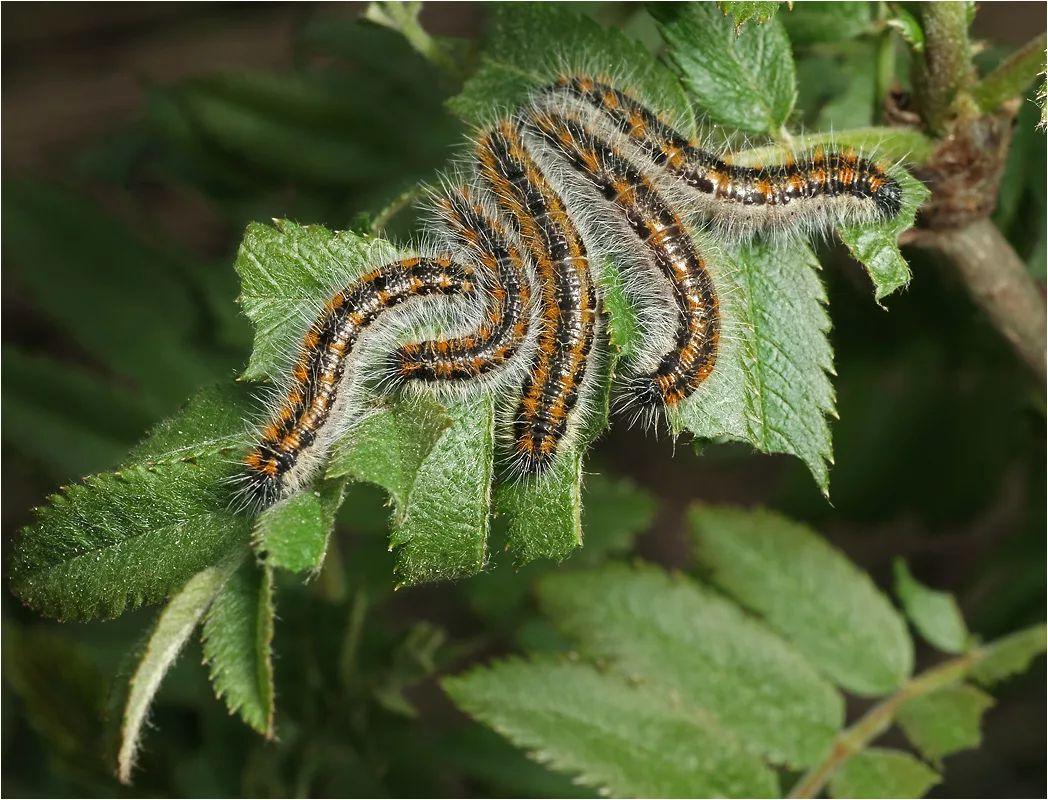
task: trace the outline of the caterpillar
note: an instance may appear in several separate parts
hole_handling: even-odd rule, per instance
[[[442,243],[437,254],[411,256],[384,264],[333,292],[301,340],[287,380],[243,462],[242,492],[249,502],[264,507],[290,494],[310,478],[363,401],[347,387],[361,378],[359,350],[382,345],[392,349],[375,376],[395,389],[471,392],[482,386],[497,392],[509,410],[499,422],[509,444],[508,460],[517,475],[543,475],[569,445],[593,400],[595,368],[605,350],[601,292],[595,263],[612,251],[623,254],[634,285],[652,286],[663,322],[645,331],[644,354],[625,366],[624,405],[650,418],[688,399],[715,369],[722,335],[721,304],[708,262],[690,229],[699,219],[725,237],[742,238],[762,233],[808,234],[838,224],[894,217],[901,209],[901,188],[879,163],[850,151],[819,148],[770,166],[740,166],[701,147],[627,90],[586,74],[565,74],[536,92],[519,110],[476,133],[468,177],[435,197],[433,232]],[[442,326],[432,314],[437,333],[421,340],[395,341],[397,335],[366,337],[371,328],[397,331],[395,308],[438,308],[456,298],[473,299],[480,310],[469,322]]]

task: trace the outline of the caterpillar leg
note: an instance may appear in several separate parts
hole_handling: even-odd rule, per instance
[[[333,440],[333,425],[337,427],[340,396],[359,338],[384,312],[417,298],[436,295],[451,296],[471,294],[476,288],[473,269],[454,263],[449,255],[430,258],[411,257],[375,269],[330,298],[302,340],[299,358],[291,374],[289,386],[273,416],[261,431],[259,441],[244,459],[241,480],[243,497],[248,502],[262,508],[274,502],[304,481],[324,457]]]

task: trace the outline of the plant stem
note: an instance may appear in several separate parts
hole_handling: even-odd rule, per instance
[[[1044,298],[1018,255],[992,222],[985,218],[956,229],[914,231],[909,243],[938,250],[946,256],[955,267],[975,302],[986,314],[992,323],[1034,373],[1043,388],[1048,372],[1046,365],[1046,315]]]
[[[974,78],[968,34],[968,13],[965,2],[930,2],[920,4],[920,14],[925,37],[923,57],[915,62],[914,84],[923,119],[932,134],[944,135],[951,115],[951,108],[958,91],[970,84]]]
[[[995,111],[1003,102],[1022,93],[1038,74],[1045,70],[1046,54],[1046,34],[1040,34],[1002,63],[972,88],[972,95],[981,109],[987,113]]]
[[[813,767],[798,781],[789,794],[790,798],[816,798],[826,784],[845,762],[864,748],[891,726],[899,709],[909,700],[955,684],[965,676],[971,668],[983,658],[986,648],[976,648],[966,653],[947,661],[911,679],[894,694],[872,708],[854,724],[838,734],[828,755],[823,761]]]
[[[378,237],[382,235],[385,228],[394,217],[414,203],[422,195],[422,187],[416,183],[395,198],[375,216],[372,222],[370,231],[373,236]]]

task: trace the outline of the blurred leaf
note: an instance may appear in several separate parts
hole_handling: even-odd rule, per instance
[[[154,419],[150,410],[130,389],[73,364],[25,353],[12,347],[4,346],[2,359],[5,422],[3,432],[5,441],[36,462],[45,464],[57,478],[66,480],[118,464],[128,448],[142,433]]]
[[[933,590],[916,581],[904,560],[898,558],[894,561],[895,591],[907,615],[915,627],[927,641],[944,652],[960,653],[967,647],[969,636],[967,627],[954,597],[950,593]]]
[[[239,715],[245,723],[268,739],[274,738],[274,695],[271,647],[274,630],[273,581],[271,567],[256,565],[252,559],[245,559],[217,594],[206,615],[201,635],[204,655],[216,697],[224,699],[230,713]]]
[[[796,767],[809,766],[822,756],[843,722],[843,698],[792,647],[724,598],[683,577],[672,578],[658,568],[612,565],[583,572],[563,571],[546,576],[538,586],[543,612],[591,658],[611,664],[626,678],[659,688],[679,698],[682,706],[707,710],[738,739],[774,762]]]
[[[369,2],[363,18],[375,24],[384,26],[400,33],[415,50],[429,61],[451,75],[459,75],[463,70],[462,62],[468,48],[468,42],[440,37],[435,37],[426,32],[420,21],[419,16],[423,2]]]
[[[709,262],[720,302],[721,329],[716,371],[670,415],[671,429],[677,432],[686,430],[703,439],[730,439],[749,443],[763,452],[789,453],[803,459],[823,493],[828,492],[828,464],[833,452],[825,416],[834,411],[834,392],[827,373],[832,370],[832,352],[827,338],[830,322],[825,309],[825,292],[817,273],[818,264],[808,245],[796,244],[783,247],[762,243],[742,247],[733,263],[725,256],[710,257]]]
[[[838,234],[856,260],[865,266],[874,284],[875,297],[878,302],[909,283],[911,275],[909,266],[899,250],[898,241],[899,235],[913,226],[917,210],[930,193],[922,183],[900,168],[891,168],[888,173],[900,183],[902,191],[902,206],[898,215],[887,221],[865,223],[838,227]]]
[[[724,507],[695,505],[690,514],[698,563],[710,572],[714,583],[749,609],[764,617],[770,626],[791,640],[816,666],[840,686],[858,695],[883,695],[897,688],[909,677],[913,663],[913,646],[902,619],[866,574],[808,528],[767,510],[746,511]]]
[[[670,116],[688,135],[694,132],[693,114],[681,86],[672,74],[654,59],[641,43],[629,39],[620,30],[603,28],[593,20],[565,7],[542,3],[497,4],[491,7],[491,29],[484,42],[480,68],[466,83],[461,93],[448,102],[450,109],[467,122],[478,124],[490,121],[495,110],[518,106],[527,100],[533,89],[550,83],[562,70],[569,68],[596,74],[629,74],[630,89],[651,105]],[[570,54],[570,67],[560,57]]]
[[[908,700],[899,710],[896,718],[908,738],[924,757],[934,762],[953,753],[967,749],[977,748],[981,742],[980,726],[983,714],[994,702],[992,697],[972,686],[962,685],[942,689]]]
[[[493,728],[549,768],[575,774],[577,782],[620,796],[663,797],[767,797],[779,794],[776,775],[741,746],[707,714],[677,707],[666,694],[632,685],[617,677],[601,673],[591,666],[548,659],[527,661],[509,660],[443,680],[444,689],[463,710]]]
[[[795,2],[790,9],[779,17],[783,22],[793,44],[798,47],[826,42],[841,42],[855,38],[871,31],[871,3],[851,0],[812,3],[813,2]]]
[[[267,566],[284,569],[294,572],[318,572],[323,564],[329,537],[334,527],[335,515],[342,501],[346,481],[329,480],[321,482],[318,489],[304,491],[262,512],[256,522],[253,538],[255,550],[264,555]]]
[[[155,414],[167,412],[197,386],[222,376],[233,364],[232,358],[204,348],[201,341],[208,322],[186,280],[187,267],[167,249],[150,247],[134,232],[101,212],[97,204],[59,187],[40,183],[10,182],[4,185],[4,214],[9,234],[4,238],[5,253],[19,280],[42,310],[76,345],[118,374],[130,379],[143,406]]]
[[[583,487],[582,527],[586,544],[577,558],[588,564],[593,564],[613,555],[620,555],[630,551],[637,536],[647,530],[654,520],[658,502],[648,491],[639,487],[628,478],[597,473],[586,477]]]
[[[62,764],[87,776],[100,777],[102,765],[97,733],[105,710],[105,681],[86,649],[55,633],[39,629],[20,630],[10,619],[4,619],[4,677],[23,706],[30,725]]]
[[[832,798],[919,798],[924,796],[929,789],[941,780],[938,774],[908,753],[884,748],[870,748],[851,757],[830,780],[829,792]]]
[[[1034,658],[1046,651],[1046,627],[1042,624],[1027,628],[998,640],[986,646],[984,654],[971,670],[971,676],[980,684],[991,685],[1023,672],[1027,669]]]
[[[656,4],[649,7],[658,22],[668,49],[667,56],[677,69],[685,86],[711,121],[749,133],[777,135],[790,116],[796,97],[795,69],[788,37],[780,19],[776,17],[761,25],[746,27],[738,32],[732,19],[723,15],[712,2],[683,5]]]
[[[122,699],[116,770],[118,780],[129,785],[149,707],[164,677],[203,615],[243,557],[240,553],[220,564],[206,568],[189,579],[181,590],[175,594],[160,614],[137,659],[137,663],[126,687],[126,697]]]
[[[119,471],[91,476],[51,497],[48,505],[38,510],[35,523],[22,531],[11,564],[11,584],[16,596],[41,613],[61,619],[83,619],[118,616],[127,608],[159,601],[198,572],[246,544],[250,520],[230,511],[228,445],[242,436],[241,410],[231,403],[221,420],[212,415],[223,391],[207,389],[196,396],[178,415],[158,426],[156,434],[132,452],[133,462]]]

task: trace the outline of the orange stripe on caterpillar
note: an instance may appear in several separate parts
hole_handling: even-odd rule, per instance
[[[609,143],[594,133],[578,117],[548,111],[531,114],[530,124],[624,216],[629,226],[651,254],[654,261],[669,281],[677,307],[677,321],[673,346],[662,357],[654,372],[636,377],[631,383],[632,401],[643,407],[672,406],[689,396],[711,373],[716,363],[720,334],[719,303],[711,276],[682,220],[649,179]]]
[[[596,289],[591,278],[585,245],[561,198],[556,194],[527,150],[518,121],[505,120],[479,138],[477,149],[480,176],[492,190],[501,209],[513,223],[534,262],[540,289],[538,301],[540,324],[532,363],[523,383],[514,424],[514,456],[525,471],[541,472],[554,460],[579,400],[579,391],[588,366],[596,335],[598,304]]]
[[[325,303],[323,311],[304,336],[298,361],[292,371],[290,388],[261,432],[259,442],[243,459],[242,491],[247,501],[261,507],[276,501],[286,493],[288,477],[299,463],[305,451],[325,446],[318,439],[330,420],[354,345],[367,328],[385,311],[414,298],[432,295],[464,295],[474,292],[475,282],[472,269],[458,266],[444,255],[433,258],[409,258],[373,270],[352,285],[334,295]]]
[[[487,298],[484,321],[480,327],[469,335],[447,340],[440,339],[407,344],[394,352],[392,373],[399,380],[415,379],[425,381],[467,381],[495,371],[503,366],[517,353],[528,333],[532,300],[525,261],[517,246],[507,238],[500,222],[487,214],[466,189],[458,189],[438,202],[438,212],[453,236],[468,245],[484,269],[478,272],[478,281]]]
[[[586,76],[563,76],[543,94],[564,94],[599,111],[652,161],[710,200],[705,210],[713,218],[721,217],[754,229],[774,226],[789,206],[802,207],[808,202],[831,201],[840,196],[869,201],[868,216],[891,218],[898,214],[901,207],[901,187],[879,164],[848,151],[814,151],[807,156],[788,160],[783,164],[763,167],[736,166],[697,146],[627,93]],[[842,218],[862,212],[841,204],[833,212]],[[739,214],[740,208],[750,213]]]

